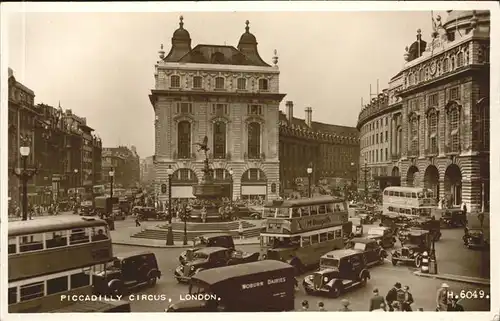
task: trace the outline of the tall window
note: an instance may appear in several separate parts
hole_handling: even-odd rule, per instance
[[[450,151],[453,152],[459,152],[460,150],[459,127],[460,119],[459,110],[457,106],[454,106],[449,110],[448,115],[449,139],[449,143]]]
[[[397,142],[396,140],[397,155],[400,155],[402,148],[402,128],[400,125],[397,130]]]
[[[250,115],[262,115],[262,106],[260,105],[248,105],[247,108],[247,113]]]
[[[459,52],[457,55],[457,68],[459,68],[463,66],[464,62],[463,56],[463,52]]]
[[[269,89],[268,86],[268,80],[266,79],[259,79],[259,90],[263,90],[265,91]]]
[[[260,157],[260,149],[261,131],[261,127],[259,123],[253,122],[249,124],[248,125],[248,157],[252,159],[256,159]]]
[[[190,103],[177,103],[177,113],[190,114],[192,114],[192,104]]]
[[[446,57],[443,61],[443,66],[442,64],[443,69],[443,73],[445,73],[449,71],[449,59],[447,58]]]
[[[419,144],[418,137],[418,118],[414,113],[410,118],[410,147],[411,155],[417,155],[418,153],[418,142]]]
[[[437,93],[433,93],[428,96],[428,107],[437,107],[438,105],[438,95]]]
[[[490,132],[489,125],[490,123],[489,106],[490,105],[486,104],[481,107],[480,111],[481,127],[481,134],[480,138],[483,143],[483,149],[487,150],[490,146],[489,142],[490,140]]]
[[[228,105],[226,104],[213,104],[212,107],[212,113],[218,115],[224,115],[228,114]]]
[[[460,99],[460,96],[459,87],[456,87],[449,89],[449,99],[451,100],[455,100]]]
[[[202,88],[202,77],[200,76],[194,76],[193,79],[193,88],[199,89]]]
[[[225,87],[225,79],[222,77],[216,77],[215,80],[215,88],[218,89],[224,89]]]
[[[177,75],[172,75],[170,78],[170,87],[175,88],[180,88],[180,77]]]
[[[438,116],[436,111],[434,110],[429,113],[428,118],[428,123],[429,145],[429,150],[431,154],[437,154],[438,152],[438,142],[437,138],[438,130]]]
[[[191,124],[187,121],[182,121],[178,123],[178,157],[182,159],[190,158],[191,150]]]
[[[246,79],[244,78],[239,78],[237,81],[237,89],[240,90],[246,90]]]
[[[222,159],[226,157],[226,124],[223,122],[219,121],[214,124],[213,136],[214,148],[213,152],[215,160],[216,159]]]

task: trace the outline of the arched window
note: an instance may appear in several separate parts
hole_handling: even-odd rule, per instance
[[[216,77],[215,80],[215,88],[218,89],[224,89],[225,87],[225,79],[222,77]]]
[[[239,78],[237,81],[237,89],[240,90],[246,90],[246,79],[244,78]]]
[[[460,146],[459,129],[460,119],[459,110],[457,106],[451,107],[448,113],[448,119],[449,137],[448,141],[450,150],[450,152],[460,152]]]
[[[249,124],[248,125],[248,157],[251,159],[256,159],[260,158],[260,151],[261,131],[261,127],[259,123],[253,122]]]
[[[489,126],[490,122],[489,104],[483,104],[485,105],[481,106],[480,112],[481,128],[481,134],[480,139],[483,143],[483,149],[485,150],[489,150],[490,144],[489,145],[490,139],[490,130]]]
[[[259,79],[259,90],[263,90],[265,91],[269,89],[268,86],[268,80],[266,79]]]
[[[191,126],[190,122],[186,121],[182,121],[178,123],[178,157],[182,159],[185,159],[190,158],[191,154]]]
[[[213,154],[215,159],[224,159],[226,156],[226,125],[223,121],[219,121],[214,124],[213,133]]]
[[[418,117],[414,114],[410,116],[409,126],[410,128],[410,155],[414,156],[418,155],[419,140],[418,139],[418,124],[419,126]]]
[[[176,75],[172,75],[170,78],[170,87],[173,88],[180,88],[180,76]]]
[[[428,114],[428,120],[427,118],[428,124],[428,142],[429,150],[431,154],[437,154],[438,152],[438,117],[437,112],[434,110]]]
[[[202,88],[202,77],[200,76],[194,76],[193,79],[193,88],[198,88],[196,89]]]
[[[276,183],[272,183],[271,186],[271,191],[272,193],[276,193]]]

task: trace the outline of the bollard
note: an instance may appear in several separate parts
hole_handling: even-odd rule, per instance
[[[429,273],[429,256],[427,251],[426,251],[422,254],[421,271],[423,273]]]
[[[429,266],[428,271],[429,274],[433,274],[433,275],[437,274],[437,263],[435,259],[436,258],[431,258],[429,262]]]

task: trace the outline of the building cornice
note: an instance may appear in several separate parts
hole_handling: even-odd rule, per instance
[[[391,112],[402,109],[402,101],[401,101],[397,103],[389,106],[385,108],[381,109],[366,117],[358,120],[356,127],[359,131],[364,124],[382,115],[384,115],[390,112]]]
[[[239,65],[231,65],[209,64],[188,63],[168,62],[163,62],[155,66],[158,71],[163,70],[178,70],[198,72],[247,72],[264,73],[279,74],[280,72],[278,67],[276,66],[267,67],[263,66]]]

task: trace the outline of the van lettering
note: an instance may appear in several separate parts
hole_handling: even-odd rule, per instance
[[[269,279],[267,280],[267,284],[269,285],[281,283],[285,283],[286,281],[286,277],[281,277],[283,278]]]
[[[246,284],[242,284],[242,289],[249,289],[263,286],[264,284],[264,282],[262,281],[253,283]]]

